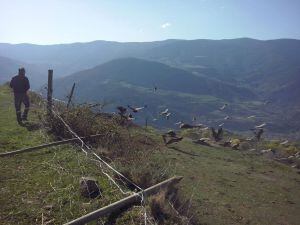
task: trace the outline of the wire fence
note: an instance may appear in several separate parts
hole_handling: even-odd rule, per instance
[[[60,110],[53,104],[51,109],[52,115],[59,119],[64,126],[71,135],[78,139],[80,144],[77,145],[84,154],[87,160],[95,162],[98,166],[103,174],[104,174],[119,191],[122,194],[127,196],[137,192],[141,199],[140,204],[142,210],[141,212],[143,215],[144,224],[151,224],[155,223],[155,220],[147,215],[147,211],[145,203],[145,198],[143,194],[144,189],[142,188],[123,174],[112,166],[112,165],[105,160],[94,151],[93,148],[86,143],[70,126],[63,118],[58,111]],[[135,191],[128,191],[123,189],[113,177],[109,174],[109,170],[110,171],[115,174],[122,179],[119,180],[126,186],[129,184],[135,187]],[[39,103],[44,105],[45,110],[47,102],[44,98],[42,93],[39,93],[41,100],[43,100]],[[81,168],[81,164],[79,155],[77,154],[78,165],[81,170],[82,177],[84,173]],[[59,103],[66,104],[65,101],[54,98],[51,98],[55,101]],[[45,118],[42,124],[46,124]],[[57,191],[53,186],[53,190]],[[126,183],[123,182],[126,181]]]

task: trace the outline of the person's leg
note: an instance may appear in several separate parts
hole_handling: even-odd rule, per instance
[[[22,116],[22,120],[25,120],[26,122],[28,114],[30,105],[29,96],[26,94],[24,94],[22,100],[22,101],[25,106],[25,108]]]
[[[14,96],[15,109],[16,111],[17,121],[20,125],[22,123],[21,114],[21,110],[22,96],[19,94],[15,93]]]

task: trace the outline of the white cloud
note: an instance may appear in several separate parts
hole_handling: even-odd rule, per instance
[[[167,22],[161,25],[162,30],[163,29],[164,29],[171,26],[171,23]]]

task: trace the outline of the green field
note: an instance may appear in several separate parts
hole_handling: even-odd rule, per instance
[[[22,154],[10,157],[0,158],[0,185],[1,189],[0,196],[0,224],[43,224],[61,224],[76,218],[122,198],[122,196],[118,191],[101,172],[101,171],[96,165],[86,158],[80,149],[69,145],[59,147],[53,147],[35,152]],[[15,119],[15,114],[12,99],[8,89],[0,87],[0,151],[3,152],[34,146],[44,143],[50,142],[52,138],[41,128],[32,130],[18,125]],[[92,176],[98,179],[98,181],[103,190],[103,195],[100,200],[91,200],[81,197],[79,190],[79,179],[83,176]],[[41,110],[34,106],[30,114],[30,127],[35,127],[39,122],[34,111]]]
[[[179,186],[180,193],[184,196],[194,217],[198,219],[199,224],[294,224],[299,224],[300,218],[300,177],[296,170],[287,166],[250,153],[246,151],[242,152],[220,147],[205,147],[194,144],[189,138],[185,138],[181,143],[165,147],[156,131],[132,128],[131,136],[141,132],[154,140],[158,146],[148,159],[150,163],[162,167],[168,176],[177,175],[185,176]],[[67,145],[60,147],[55,147],[30,153],[26,153],[0,159],[0,224],[61,224],[124,197],[108,180],[97,166],[85,157],[78,147]],[[7,87],[0,87],[0,152],[8,151],[36,145],[48,142],[53,139],[52,135],[46,133],[43,127],[34,126],[40,124],[36,111],[42,110],[35,105],[31,111],[29,129],[16,124],[12,98]],[[92,200],[81,198],[79,191],[79,180],[80,176],[92,176],[97,178],[103,190],[103,196]],[[141,218],[139,207],[134,209],[129,213],[117,220],[115,224],[140,224],[136,218]],[[131,170],[141,170],[146,166],[135,162],[134,166],[126,165]],[[158,173],[153,166],[147,172],[151,174]],[[124,169],[120,161],[115,161],[119,169]]]

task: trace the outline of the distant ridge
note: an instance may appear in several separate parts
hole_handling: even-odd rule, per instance
[[[231,113],[236,116],[236,120],[227,125],[231,128],[247,128],[249,122],[238,121],[241,116],[248,113],[261,115],[261,119],[273,124],[272,132],[289,132],[300,129],[296,123],[290,123],[288,118],[295,118],[294,114],[300,107],[300,102],[297,97],[298,93],[297,86],[300,74],[300,40],[292,39],[259,40],[248,38],[239,38],[237,39],[211,40],[206,39],[190,40],[179,40],[175,39],[152,42],[134,42],[126,43],[102,41],[95,41],[87,43],[79,43],[39,46],[41,45],[22,44],[18,45],[0,44],[0,55],[22,63],[26,67],[34,88],[46,82],[47,69],[53,69],[55,78],[65,77],[71,74],[85,74],[99,66],[100,79],[106,69],[111,78],[99,83],[97,88],[81,88],[82,93],[78,94],[82,100],[87,99],[96,101],[100,99],[114,99],[117,103],[122,103],[118,97],[121,96],[132,104],[144,104],[145,98],[159,108],[169,104],[175,106],[176,114],[186,118],[191,118],[192,114],[198,113],[205,114],[205,120],[213,121],[220,116],[218,112],[213,111],[217,104],[228,101],[234,106]],[[146,80],[149,83],[161,83],[163,89],[159,96],[153,96],[148,93],[150,87],[145,84]],[[136,59],[134,64],[122,61],[113,61],[126,58],[134,58],[147,61],[147,63],[139,63]],[[7,68],[11,71],[16,71],[16,65],[8,63],[0,68]],[[162,75],[152,79],[148,72],[153,70]],[[178,76],[170,78],[170,74],[184,74],[188,78],[183,80]],[[12,72],[3,72],[1,76],[10,77]],[[268,100],[272,103],[264,107],[259,105]],[[112,73],[117,68],[125,72]],[[56,93],[63,97],[68,93]],[[143,74],[142,80],[136,74]],[[132,67],[136,67],[136,71],[131,71]],[[168,82],[160,80],[165,77]],[[139,66],[144,67],[137,70]],[[83,79],[82,84],[86,83]]]

